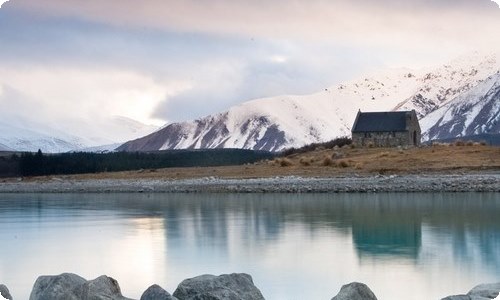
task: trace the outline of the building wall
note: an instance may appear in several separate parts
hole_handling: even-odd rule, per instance
[[[410,113],[412,114],[408,114],[406,124],[407,124],[407,128],[409,131],[409,145],[420,146],[421,142],[421,131],[418,120],[415,113]]]
[[[363,147],[367,146],[384,147],[390,147],[405,146],[412,145],[411,137],[409,132],[370,132],[366,133],[353,133],[353,143],[357,146]]]

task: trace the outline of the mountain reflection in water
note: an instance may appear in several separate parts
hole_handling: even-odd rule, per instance
[[[438,299],[447,295],[465,292],[479,282],[498,281],[500,274],[500,198],[497,193],[435,194],[391,194],[84,194],[35,195],[0,195],[0,240],[5,242],[0,249],[0,277],[9,287],[20,298],[26,298],[37,275],[75,271],[89,279],[105,273],[118,279],[126,296],[138,298],[150,284],[158,283],[172,292],[182,279],[206,273],[248,272],[252,275],[256,284],[268,299],[329,299],[336,294],[341,285],[355,280],[367,283],[380,299]],[[399,279],[397,288],[392,283]]]

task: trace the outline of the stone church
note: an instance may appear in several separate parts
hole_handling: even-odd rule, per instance
[[[354,145],[359,146],[390,147],[403,146],[419,146],[421,138],[421,131],[418,119],[415,110],[410,111],[380,112],[364,112],[358,111],[352,130],[352,140]]]

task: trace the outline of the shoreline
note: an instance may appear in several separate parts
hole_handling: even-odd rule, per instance
[[[354,175],[330,177],[312,177],[286,176],[262,178],[240,179],[213,177],[208,177],[188,179],[135,178],[122,179],[86,179],[66,178],[54,176],[49,178],[0,182],[0,193],[352,193],[403,192],[500,192],[500,171],[490,173],[466,174],[437,174],[389,175]]]

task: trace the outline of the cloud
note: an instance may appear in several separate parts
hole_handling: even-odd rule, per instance
[[[10,0],[0,0],[0,9],[2,7],[4,3],[8,2]]]
[[[500,9],[500,0],[492,0],[492,2],[493,2],[499,6]]]
[[[150,123],[159,119],[168,121],[189,119],[226,109],[245,100],[282,94],[302,94],[315,92],[369,70],[390,66],[418,67],[448,60],[465,51],[500,48],[500,12],[490,0],[309,0],[275,0],[271,1],[217,0],[209,1],[187,0],[182,1],[166,0],[87,0],[12,0],[0,10],[0,84],[3,88],[3,105],[12,113],[22,109],[5,95],[15,96],[27,106],[29,112],[44,118],[57,120],[63,117],[121,114]]]
[[[490,39],[498,41],[497,32],[491,28],[499,28],[499,12],[490,12],[494,4],[489,0],[408,0],[404,1],[388,0],[379,1],[357,0],[351,1],[335,0],[287,1],[283,0],[265,1],[222,0],[208,1],[187,0],[183,1],[146,0],[97,1],[57,0],[40,1],[31,0],[19,0],[18,8],[47,15],[73,17],[125,27],[145,27],[171,31],[197,32],[283,39],[294,38],[309,39],[334,39],[351,43],[368,44],[384,44],[397,45],[403,43],[439,42],[443,40],[458,43],[465,39],[486,45]],[[481,34],[477,34],[477,29],[481,29]]]
[[[12,115],[22,114],[22,117],[57,123],[60,119],[80,119],[91,120],[95,118],[107,118],[117,115],[124,115],[146,123],[155,122],[151,117],[154,109],[161,100],[180,91],[185,88],[182,82],[157,82],[149,76],[120,70],[55,68],[48,70],[44,68],[35,68],[27,70],[14,70],[2,67],[0,71],[1,85],[8,88],[0,96],[0,104],[3,114]]]

